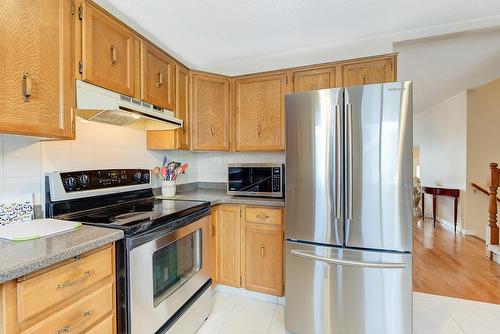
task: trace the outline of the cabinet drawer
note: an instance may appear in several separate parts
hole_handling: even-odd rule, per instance
[[[94,327],[85,333],[88,334],[105,334],[114,333],[113,328],[113,321],[114,317],[113,316],[109,316]]]
[[[88,287],[113,274],[113,255],[112,248],[109,247],[102,250],[76,260],[49,271],[22,281],[17,284],[17,297],[18,319],[19,323],[57,304],[65,301]]]
[[[113,291],[114,285],[110,283],[86,296],[80,300],[57,313],[49,317],[38,324],[22,332],[23,334],[34,333],[80,333],[94,324],[105,316],[113,311]],[[90,333],[112,333],[112,331],[98,331]]]
[[[277,225],[282,225],[282,213],[281,209],[277,209],[258,207],[247,207],[245,212],[246,222],[251,223],[261,223]]]

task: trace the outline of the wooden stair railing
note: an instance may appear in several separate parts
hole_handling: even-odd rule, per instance
[[[497,192],[500,185],[500,170],[497,163],[490,163],[490,177],[488,181],[489,189],[489,222],[488,226],[489,230],[489,245],[499,245],[499,229],[497,223]],[[492,259],[493,255],[491,251],[487,248],[486,252],[488,258]]]
[[[486,189],[482,187],[475,183],[472,183],[471,181],[471,186],[477,190],[489,196],[490,194]],[[498,196],[497,198],[497,202],[500,202],[500,198]]]

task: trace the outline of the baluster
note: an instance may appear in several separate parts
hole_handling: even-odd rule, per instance
[[[497,190],[499,186],[499,179],[500,171],[497,163],[490,163],[489,196],[489,239],[490,237],[489,244],[491,245],[495,245],[499,244],[499,229],[497,225]],[[487,249],[487,256],[491,259],[493,254]]]

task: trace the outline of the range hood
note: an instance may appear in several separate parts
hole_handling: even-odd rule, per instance
[[[145,130],[174,130],[183,126],[183,121],[174,117],[173,112],[133,98],[78,80],[76,82],[77,108],[77,115],[85,120]]]

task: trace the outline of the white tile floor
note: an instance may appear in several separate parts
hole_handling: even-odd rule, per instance
[[[500,305],[484,303],[420,293],[414,293],[414,334],[500,334]],[[284,319],[284,307],[281,305],[222,292],[216,291],[214,295],[214,302],[212,314],[196,334],[285,334]]]

